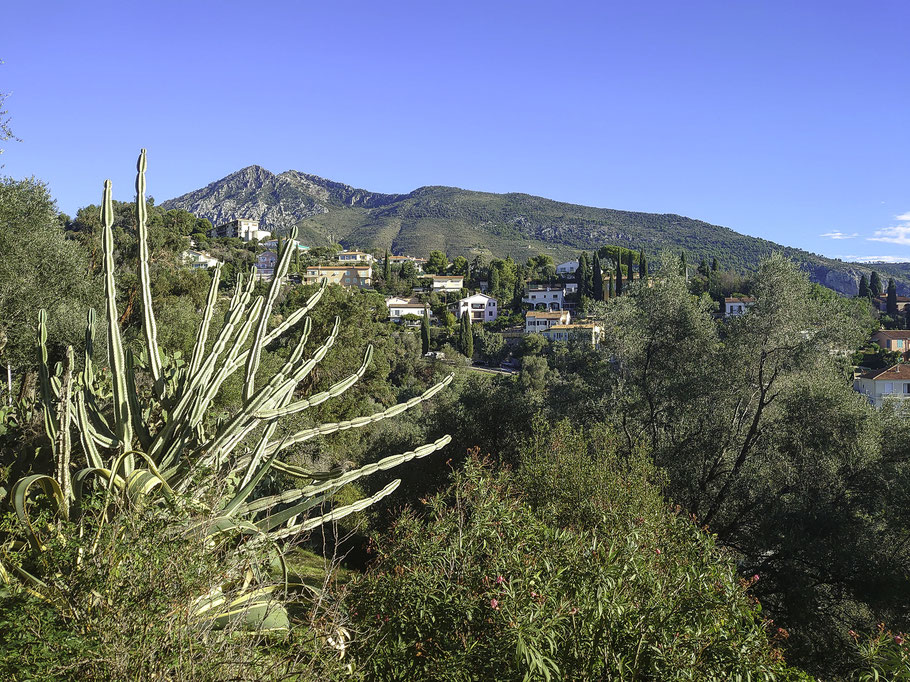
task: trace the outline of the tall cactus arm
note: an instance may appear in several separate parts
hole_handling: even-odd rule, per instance
[[[40,360],[39,365],[39,377],[41,400],[45,431],[48,438],[52,443],[56,441],[57,429],[53,413],[53,391],[48,363],[48,355],[46,343],[47,339],[47,313],[43,308],[38,311],[38,331],[37,342]]]
[[[290,264],[292,250],[297,250],[293,241],[296,236],[296,227],[294,233],[284,243],[266,298],[265,304],[261,310],[257,327],[246,365],[246,375],[243,392],[243,400],[249,400],[255,392],[255,376],[259,367],[263,342],[266,335],[268,322],[283,279]]]
[[[152,439],[145,421],[143,415],[142,407],[139,401],[139,396],[136,388],[135,377],[134,358],[131,350],[127,350],[126,359],[127,385],[134,430],[143,449],[146,450],[150,447]]]
[[[94,346],[96,315],[94,308],[89,308],[87,315],[85,338],[84,360],[82,374],[82,384],[84,388],[90,392],[93,392],[94,378]]]
[[[70,475],[71,443],[72,393],[74,358],[74,352],[72,346],[67,347],[66,364],[62,381],[58,409],[57,440],[55,444],[55,454],[57,470],[57,480],[61,488],[64,500],[68,503],[72,496],[72,487]]]
[[[205,307],[202,321],[198,330],[192,358],[188,370],[188,375],[192,375],[197,372],[202,361],[208,338],[210,324],[215,308],[220,280],[222,264],[218,262],[214,269],[212,280]],[[238,291],[240,287],[239,282],[237,287]]]
[[[327,281],[323,278],[319,288],[307,301],[303,306],[293,313],[266,335],[264,342],[264,347],[268,347],[273,342],[279,338],[307,315],[323,296],[327,286]],[[238,368],[248,360],[250,350],[246,350],[235,359],[235,364]]]
[[[337,508],[326,514],[305,521],[299,524],[270,532],[268,536],[273,540],[278,540],[311,530],[329,522],[338,520],[356,512],[362,511],[392,493],[401,483],[400,479],[395,479],[374,495],[351,504]]]
[[[363,363],[357,371],[346,378],[329,387],[326,391],[316,394],[309,398],[294,402],[284,407],[260,411],[255,416],[259,419],[274,419],[296,413],[310,408],[342,394],[362,378],[371,363],[373,352],[373,346],[369,345],[366,352]]]
[[[147,168],[146,149],[142,148],[137,163],[136,192],[136,212],[138,225],[139,275],[143,314],[143,330],[149,354],[149,366],[154,384],[154,391],[160,398],[164,396],[165,388],[157,339],[157,328],[152,303],[151,287],[149,266],[148,230],[147,226],[146,185],[145,173]]]
[[[321,494],[328,491],[334,490],[378,471],[388,470],[415,459],[423,458],[444,447],[451,441],[451,436],[446,435],[436,441],[429,443],[407,452],[386,457],[374,463],[366,465],[358,469],[345,472],[338,472],[337,476],[329,480],[309,485],[302,488],[289,490],[282,493],[258,499],[240,506],[236,510],[238,515],[256,514],[271,508],[279,504],[287,504],[303,498]],[[285,465],[277,461],[273,462],[275,470],[284,470]]]
[[[364,427],[368,425],[397,415],[429,399],[452,381],[454,375],[450,375],[420,395],[409,400],[395,405],[383,411],[367,416],[360,417],[346,421],[322,424],[316,427],[303,430],[289,436],[281,443],[274,446],[270,449],[269,454],[282,451],[288,447],[311,439],[315,437],[351,429]]]
[[[112,186],[110,180],[105,180],[101,212],[103,230],[103,250],[106,306],[108,329],[108,352],[113,383],[113,407],[115,416],[114,427],[123,451],[130,451],[132,442],[132,417],[127,392],[124,355],[118,322],[118,315],[116,301],[116,286],[114,277],[113,240],[112,228],[113,224]],[[125,461],[126,473],[131,472],[135,461],[130,457]]]

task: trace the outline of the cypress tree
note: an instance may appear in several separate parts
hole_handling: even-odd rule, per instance
[[[709,274],[709,268],[706,260],[703,258],[700,262],[697,270],[699,274],[707,278]]]
[[[896,319],[898,315],[896,287],[894,279],[890,278],[888,283],[887,294],[887,300],[886,311],[889,316]]]
[[[300,250],[297,248],[295,248],[293,261],[292,272],[296,274],[299,274],[301,270],[300,257]]]
[[[719,269],[719,265],[718,261],[716,257],[714,257],[712,261],[711,267],[711,271],[716,273]]]
[[[488,284],[489,294],[500,301],[505,301],[499,290],[500,288],[500,275],[499,268],[491,265]]]
[[[609,278],[609,296],[612,300],[616,295],[614,277],[613,273],[610,273]]]
[[[615,294],[617,296],[621,296],[623,292],[623,279],[621,259],[621,255],[617,257],[616,264],[616,273]]]
[[[862,297],[871,298],[871,289],[868,282],[867,276],[864,274],[862,274],[859,284],[858,291],[858,297]]]
[[[592,296],[594,300],[600,301],[604,301],[603,276],[599,256],[597,252],[594,252],[593,259],[593,279]]]
[[[688,282],[688,275],[687,277],[688,270],[685,251],[682,251],[680,256],[679,267],[679,274],[684,277],[685,277]]]
[[[627,256],[627,283],[630,284],[633,282],[634,278],[633,270],[634,260],[634,255],[633,251],[629,250]]]
[[[648,272],[647,261],[642,247],[639,256],[639,277],[642,282],[646,283],[648,278]]]
[[[877,271],[872,271],[870,279],[870,287],[873,297],[877,297],[881,295],[882,291],[882,284],[881,279]]]
[[[463,353],[469,360],[473,360],[474,349],[473,334],[472,321],[469,309],[464,316],[465,321],[463,345]]]
[[[425,355],[429,352],[430,340],[430,330],[428,308],[425,306],[423,319],[421,321],[421,335],[423,354]]]
[[[383,269],[383,275],[384,285],[387,287],[391,279],[391,269],[390,254],[388,249],[386,249],[385,254]]]
[[[578,291],[579,297],[589,297],[590,293],[590,277],[588,271],[589,268],[587,255],[584,251],[579,257],[579,265],[576,271],[576,281],[578,285]]]

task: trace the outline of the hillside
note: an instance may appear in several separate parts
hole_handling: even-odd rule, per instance
[[[814,280],[844,294],[855,294],[860,275],[871,271],[868,266],[843,262],[735,232],[731,229],[674,214],[657,214],[587,207],[519,193],[497,194],[436,186],[421,187],[407,194],[375,193],[293,170],[276,175],[258,166],[250,166],[200,189],[162,203],[163,208],[183,208],[216,224],[240,217],[259,219],[263,228],[281,233],[298,224],[302,242],[314,245],[336,243],[362,249],[390,250],[394,253],[425,256],[433,249],[445,251],[451,259],[457,255],[524,258],[539,252],[550,253],[558,261],[609,243],[654,252],[667,248],[686,250],[690,264],[716,257],[724,267],[748,273],[771,251],[781,251],[801,264]],[[892,265],[878,268],[896,276],[900,293],[910,293],[910,271]]]

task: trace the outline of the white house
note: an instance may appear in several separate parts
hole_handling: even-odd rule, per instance
[[[354,265],[324,266],[308,266],[304,278],[304,284],[318,283],[325,278],[329,284],[338,284],[347,288],[366,288],[372,286],[372,269],[371,265],[361,266]]]
[[[484,294],[474,294],[458,301],[456,305],[456,316],[459,320],[464,314],[470,313],[471,323],[482,322],[490,322],[495,320],[498,316],[498,305],[497,300]]]
[[[604,330],[598,325],[591,323],[586,324],[555,324],[546,329],[542,333],[550,341],[568,342],[572,340],[584,341],[593,345],[599,345]]]
[[[345,251],[338,253],[336,257],[339,262],[344,263],[372,263],[374,259],[372,255],[368,253],[357,251]]]
[[[426,307],[430,320],[434,319],[432,311],[427,308],[426,304],[418,302],[416,299],[405,299],[398,297],[390,297],[386,299],[386,303],[389,313],[390,320],[396,322],[401,322],[406,315],[416,315],[422,318]]]
[[[558,276],[565,278],[574,277],[575,273],[579,266],[579,262],[577,259],[562,263],[556,266],[556,272]]]
[[[200,251],[189,250],[182,253],[182,260],[193,269],[212,268],[216,266],[219,262],[216,258],[212,257],[205,253]]]
[[[560,287],[529,287],[522,299],[522,302],[534,306],[543,305],[548,310],[559,311],[564,309],[564,290]]]
[[[525,333],[540,333],[555,325],[568,325],[571,320],[571,315],[569,311],[528,311],[525,316],[526,321],[525,328]]]
[[[903,409],[910,407],[910,402],[906,402],[910,397],[910,364],[898,364],[883,370],[872,370],[854,378],[854,390],[864,395],[873,406],[880,408],[886,404],[894,404]]]
[[[464,283],[464,276],[444,275],[432,275],[426,278],[432,280],[432,291],[455,292],[462,290]]]
[[[755,299],[751,297],[727,297],[724,299],[725,305],[724,317],[728,318],[743,315],[751,306],[755,304]]]
[[[236,219],[217,226],[207,231],[207,236],[214,238],[239,238],[246,242],[256,239],[261,241],[267,239],[271,236],[270,232],[259,229],[259,221],[251,219]]]

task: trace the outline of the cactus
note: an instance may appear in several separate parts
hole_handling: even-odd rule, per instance
[[[119,332],[113,252],[113,210],[110,180],[104,183],[101,216],[109,364],[112,382],[112,396],[100,396],[94,370],[95,312],[89,311],[82,372],[74,375],[72,348],[68,349],[66,364],[52,376],[47,361],[46,312],[39,311],[40,382],[45,429],[54,451],[55,473],[30,475],[14,484],[9,497],[31,549],[43,552],[44,544],[28,513],[32,493],[45,495],[61,518],[79,518],[78,503],[89,489],[101,487],[112,504],[163,504],[181,500],[204,501],[215,480],[233,482],[223,498],[194,516],[206,519],[203,530],[214,538],[235,532],[245,544],[267,542],[280,553],[280,541],[361,510],[393,492],[401,481],[394,480],[373,496],[311,517],[307,514],[329,500],[341,486],[435,452],[449,442],[450,436],[354,470],[312,471],[280,460],[287,448],[310,439],[388,419],[431,398],[451,381],[451,376],[412,399],[382,411],[348,421],[325,423],[276,440],[277,420],[340,396],[365,374],[373,354],[370,346],[359,369],[319,394],[295,401],[294,390],[321,362],[338,338],[341,320],[336,317],[333,330],[309,358],[303,354],[312,328],[307,313],[318,303],[326,288],[325,281],[303,306],[270,331],[269,318],[296,245],[296,233],[283,242],[273,280],[265,296],[253,296],[255,276],[239,279],[219,333],[209,346],[210,324],[218,299],[220,266],[216,267],[189,363],[166,358],[158,348],[155,318],[151,303],[145,194],[146,151],[142,149],[137,165],[136,196],[139,267],[145,348],[140,362],[124,348]],[[195,604],[199,617],[221,623],[233,613],[256,614],[272,608],[268,628],[288,626],[286,612],[274,609],[275,591],[244,578],[242,596],[228,604],[221,598],[225,585],[216,585]],[[243,403],[231,418],[208,429],[204,418],[225,380],[243,370]],[[303,322],[302,331],[287,361],[272,377],[256,385],[262,349]],[[10,550],[22,548],[22,540],[10,540],[0,548],[0,583],[19,579],[32,591],[54,601],[54,588],[14,563]],[[267,497],[255,497],[256,486],[271,469],[300,480],[300,486]],[[151,396],[141,396],[136,387],[137,364],[147,367],[153,383]],[[78,431],[79,450],[73,456],[70,429]],[[163,416],[153,425],[145,417],[152,414]],[[71,459],[78,470],[71,473]]]

